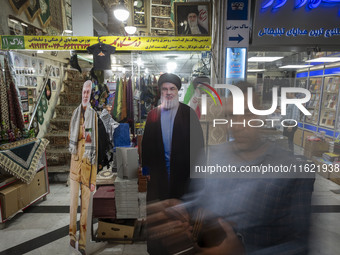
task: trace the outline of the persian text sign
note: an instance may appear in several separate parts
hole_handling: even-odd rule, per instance
[[[211,37],[136,37],[114,36],[106,36],[104,37],[99,37],[101,42],[114,46],[117,51],[132,51],[136,50],[141,51],[197,51],[211,51]],[[61,50],[85,50],[90,46],[99,42],[97,37],[88,37],[52,36],[17,36],[23,38],[23,45],[19,48],[23,49],[38,50],[52,50],[56,51]],[[1,49],[18,49],[16,44],[7,43],[7,44],[2,43]],[[10,38],[12,42],[16,42],[15,38],[16,36],[1,36],[2,42],[3,42]]]

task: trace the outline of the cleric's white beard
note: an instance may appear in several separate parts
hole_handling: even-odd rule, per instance
[[[200,29],[199,31],[197,20],[192,22],[190,21],[188,21],[189,26],[191,31],[191,34],[201,34]]]
[[[179,98],[177,94],[173,99],[169,100],[166,99],[165,96],[161,96],[161,107],[165,109],[171,109],[178,106],[179,104]]]

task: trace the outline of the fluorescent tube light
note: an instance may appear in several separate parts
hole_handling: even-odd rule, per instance
[[[271,62],[284,58],[282,57],[252,57],[248,59],[248,62]]]
[[[279,67],[280,68],[295,69],[304,68],[311,67],[314,65],[287,65]]]
[[[305,61],[307,62],[335,62],[340,61],[340,57],[322,57],[318,58]]]
[[[248,69],[247,72],[262,72],[266,71],[266,69]]]

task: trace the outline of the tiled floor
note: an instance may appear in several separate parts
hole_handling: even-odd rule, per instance
[[[62,184],[50,184],[50,193],[45,201],[41,201],[27,209],[24,213],[20,213],[8,222],[5,229],[0,230],[0,255],[7,254],[28,254],[32,255],[49,254],[79,254],[76,250],[72,249],[69,245],[68,229],[69,219],[68,207],[69,203],[69,188]],[[340,186],[322,177],[317,175],[314,190],[312,203],[315,210],[312,216],[311,255],[330,255],[339,254],[340,248],[340,194],[336,194],[330,190],[340,190]],[[95,242],[91,241],[88,245],[87,253],[97,255],[142,255],[146,254],[146,243],[122,244],[110,244],[106,242]]]

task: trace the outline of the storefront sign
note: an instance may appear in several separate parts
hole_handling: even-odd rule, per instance
[[[225,60],[224,66],[225,68],[225,74],[226,82],[230,84],[234,84],[238,81],[245,79],[246,69],[246,64],[247,54],[249,43],[249,4],[248,0],[231,0],[227,2],[226,17],[224,27],[224,38]]]
[[[292,45],[297,46],[301,45],[312,46],[318,45],[319,47],[323,45],[327,46],[336,45],[338,46],[340,38],[340,23],[339,10],[340,0],[323,0],[311,1],[307,0],[301,1],[284,1],[262,0],[256,2],[256,6],[254,16],[252,42],[252,46],[288,46]]]
[[[111,45],[115,47],[117,51],[136,51],[134,50],[143,51],[211,51],[211,37],[135,37],[113,36],[108,36],[106,37],[100,37],[100,42]],[[55,51],[62,50],[85,50],[90,46],[98,43],[98,37],[85,37],[53,36],[1,36],[1,43],[2,41],[1,49],[5,50],[16,49],[45,50],[51,50]]]

